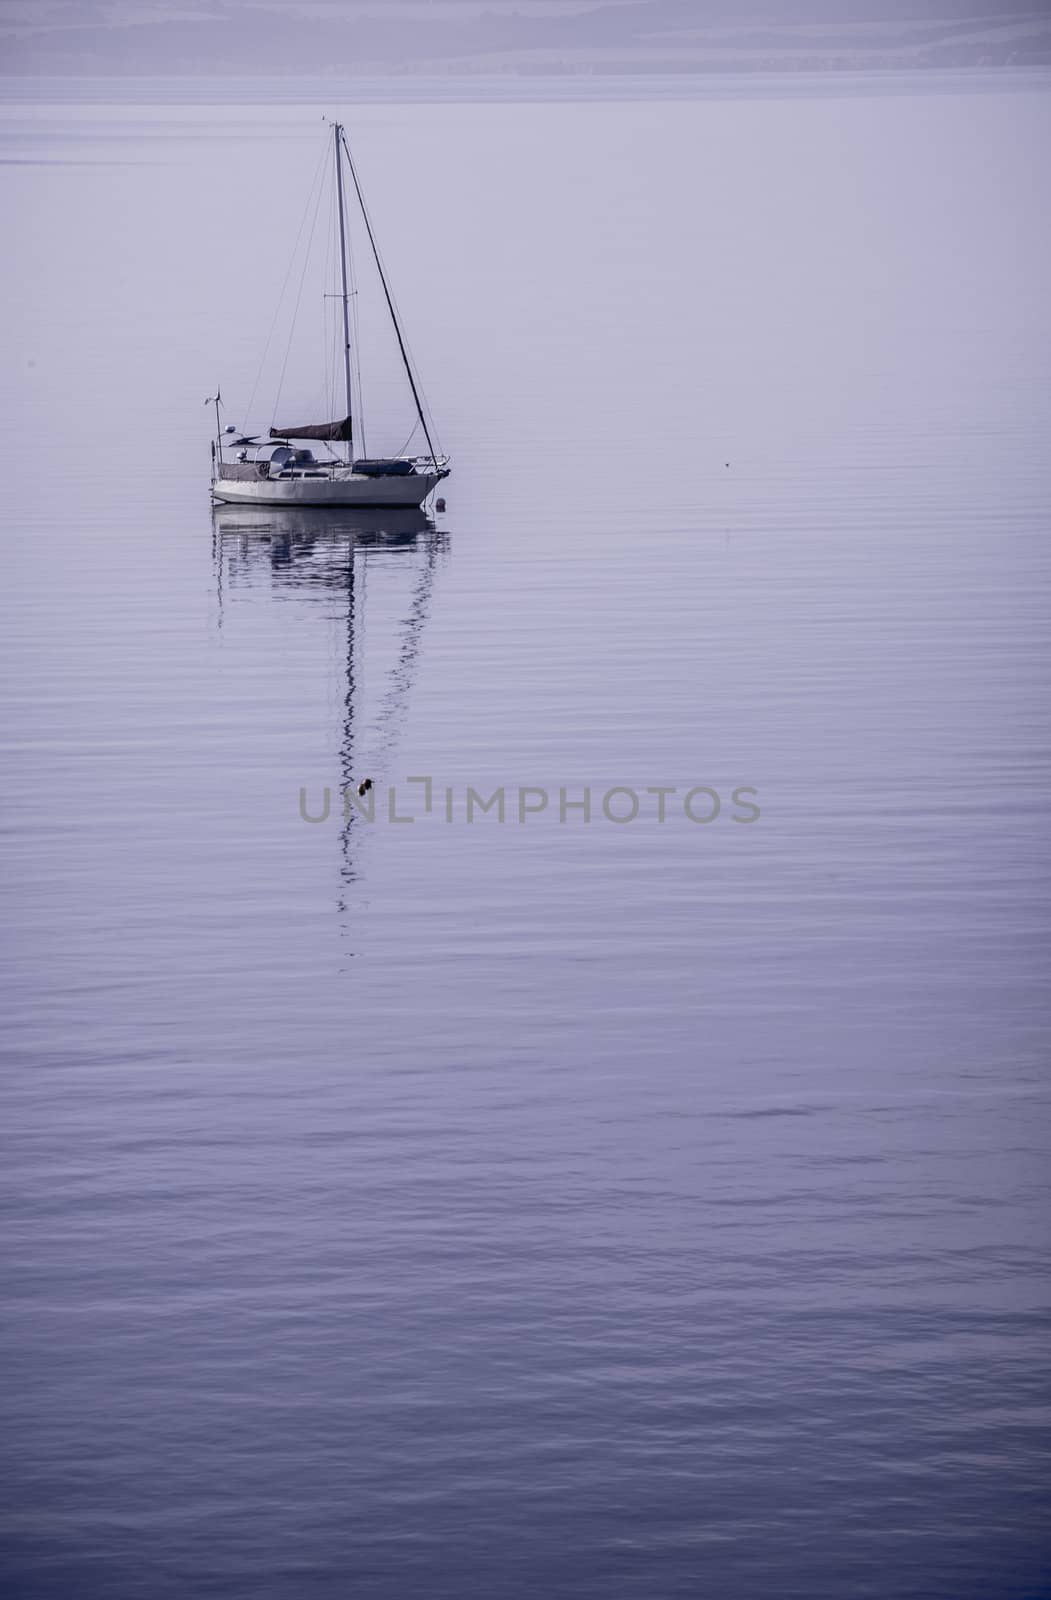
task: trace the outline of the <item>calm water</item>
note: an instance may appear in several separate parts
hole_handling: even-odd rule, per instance
[[[284,271],[331,107],[0,107],[6,557],[0,628],[6,871],[14,914],[4,977],[4,1594],[22,1597],[647,1597],[1034,1597],[1051,1581],[1040,1512],[1047,1469],[1047,792],[1051,89],[946,79],[792,94],[771,84],[684,102],[367,104],[348,118],[387,260],[454,470],[445,515],[362,521],[210,513],[206,396],[220,380],[233,423],[267,426],[270,396],[244,414]],[[368,774],[381,800],[376,821],[304,823],[298,803]],[[284,422],[315,416],[309,349],[286,372]],[[508,817],[464,817],[466,787],[507,790]],[[395,401],[380,385],[371,447],[397,448]],[[601,797],[616,784],[642,797],[630,825],[605,820]],[[723,800],[712,824],[688,821],[681,797],[700,785]],[[519,788],[547,789],[547,810],[515,821]],[[736,786],[758,791],[759,821],[734,822]],[[558,817],[558,787],[596,810]]]

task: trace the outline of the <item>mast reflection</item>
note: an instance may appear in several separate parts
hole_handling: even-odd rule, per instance
[[[220,629],[227,595],[242,579],[257,583],[261,570],[269,569],[272,584],[302,592],[305,587],[345,594],[346,639],[339,762],[341,790],[370,775],[376,781],[387,774],[401,716],[409,700],[415,679],[423,634],[428,619],[438,558],[448,549],[448,537],[424,511],[413,508],[363,509],[324,509],[304,507],[255,507],[217,504],[213,509],[213,542]],[[371,772],[355,771],[358,759],[356,719],[362,694],[364,655],[363,628],[369,563],[378,559],[384,563],[394,551],[414,568],[409,599],[397,627],[394,664],[383,673],[384,682],[372,727]],[[356,876],[352,848],[354,827],[362,824],[351,806],[344,811],[342,794],[333,797],[333,811],[341,809],[339,911],[348,910],[347,895]]]

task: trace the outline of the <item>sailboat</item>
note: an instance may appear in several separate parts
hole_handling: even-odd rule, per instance
[[[238,430],[221,426],[219,393],[205,403],[216,406],[216,437],[212,442],[212,496],[221,503],[261,506],[344,507],[420,507],[450,471],[449,458],[437,449],[375,237],[342,123],[332,128],[338,231],[345,415],[334,421],[285,427],[270,427],[265,443],[252,436],[229,437]],[[357,456],[353,405],[348,236],[345,174],[349,175],[376,268],[427,451],[425,455],[386,457]],[[321,446],[324,454],[316,455],[313,445]]]

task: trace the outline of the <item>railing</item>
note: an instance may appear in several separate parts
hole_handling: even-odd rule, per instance
[[[352,465],[338,461],[319,461],[299,464],[273,463],[279,469],[272,472],[270,460],[235,462],[220,461],[217,465],[217,478],[224,481],[249,481],[313,477],[335,478],[346,475],[353,470]],[[441,455],[434,459],[428,456],[398,458],[411,462],[415,472],[421,475],[433,474],[436,467],[439,474],[444,476],[449,472],[449,455]]]

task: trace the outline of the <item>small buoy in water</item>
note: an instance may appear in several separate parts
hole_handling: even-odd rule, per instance
[[[446,502],[444,497],[438,497],[435,502],[435,507],[438,512],[444,512],[446,509]]]
[[[729,468],[730,464],[727,460],[724,464],[726,468]]]
[[[367,778],[358,785],[357,792],[359,797],[363,797],[373,786],[371,778]]]

